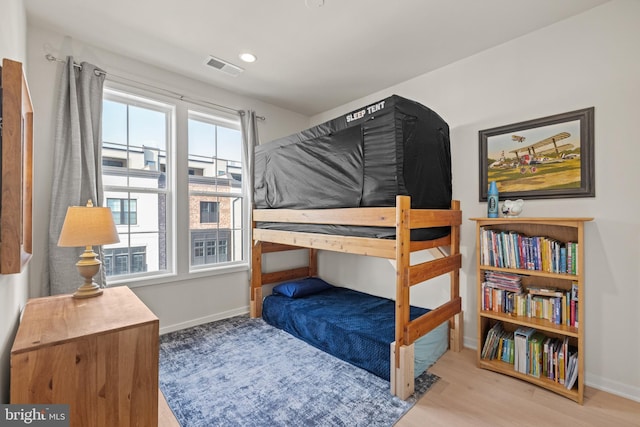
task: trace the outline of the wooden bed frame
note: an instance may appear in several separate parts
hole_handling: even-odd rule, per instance
[[[250,301],[250,317],[260,317],[262,310],[262,285],[317,275],[317,250],[326,250],[392,259],[396,261],[396,311],[395,342],[391,343],[391,393],[405,399],[414,393],[414,341],[449,319],[449,348],[457,352],[462,349],[462,327],[463,323],[459,287],[459,270],[461,266],[461,258],[459,246],[461,218],[460,203],[456,200],[452,201],[451,209],[411,209],[410,196],[396,196],[396,207],[382,207],[302,210],[280,209],[253,209],[252,262]],[[271,222],[396,227],[396,239],[380,239],[256,228],[255,222]],[[446,273],[450,274],[450,300],[413,321],[409,321],[410,287]],[[297,249],[309,248],[309,266],[270,273],[262,273],[262,254]],[[445,237],[428,241],[410,241],[410,229],[449,226],[452,232]],[[410,266],[410,252],[429,250],[435,259]],[[448,254],[442,249],[449,246]]]

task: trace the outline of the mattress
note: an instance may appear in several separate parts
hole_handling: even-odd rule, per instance
[[[263,317],[265,321],[330,354],[364,369],[386,380],[390,380],[390,343],[395,340],[395,302],[389,299],[383,298],[341,287],[335,287],[305,297],[293,298],[277,294],[267,296],[263,302]],[[419,375],[435,362],[448,349],[448,326],[445,322],[415,342],[415,377]],[[410,310],[410,318],[414,319],[430,310],[412,306]]]

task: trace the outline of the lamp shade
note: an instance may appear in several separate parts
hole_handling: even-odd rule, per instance
[[[70,206],[67,211],[57,246],[66,247],[77,247],[110,244],[119,242],[119,237],[114,223],[111,209],[107,207],[98,207]]]

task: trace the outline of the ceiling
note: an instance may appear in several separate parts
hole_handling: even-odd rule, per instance
[[[333,108],[443,66],[585,11],[610,0],[266,0],[24,0],[30,23],[59,31],[75,39],[244,95],[310,116]],[[236,78],[204,65],[209,54],[245,69]],[[255,63],[245,64],[237,57],[241,51],[250,51],[259,58]]]

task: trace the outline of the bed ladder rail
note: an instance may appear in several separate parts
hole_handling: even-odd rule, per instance
[[[409,278],[410,286],[421,283],[430,279],[437,277],[455,270],[461,268],[461,253],[452,254],[452,255],[439,258],[409,267]]]
[[[461,213],[459,200],[452,200],[450,211],[444,212],[422,212],[418,210],[411,216],[410,200],[404,196],[397,196],[396,227],[396,331],[395,340],[391,345],[390,351],[391,363],[391,393],[404,400],[414,393],[414,370],[413,365],[414,341],[440,324],[448,320],[450,334],[449,339],[450,349],[460,351],[462,347],[462,307],[459,286],[459,271],[461,267],[460,240]],[[444,220],[451,228],[449,239],[449,255],[440,247],[433,247],[429,250],[434,259],[417,265],[410,265],[410,256],[411,250],[410,229],[421,227],[433,221],[437,221]],[[448,273],[450,277],[450,300],[411,322],[409,317],[410,299],[410,288],[415,285]]]
[[[426,313],[410,322],[409,323],[406,328],[406,334],[410,343],[414,342],[419,338],[432,330],[444,322],[450,319],[455,315],[461,312],[461,298],[458,297],[443,304],[437,308]]]

